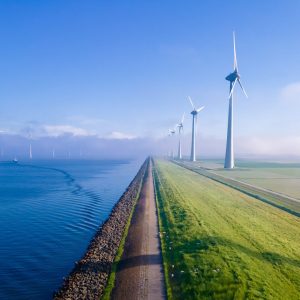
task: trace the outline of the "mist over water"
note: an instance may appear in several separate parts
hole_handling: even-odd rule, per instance
[[[77,260],[82,256],[98,227],[108,216],[112,208],[135,175],[143,161],[115,160],[89,161],[78,160],[74,161],[40,161],[16,164],[0,163],[0,299],[51,299],[53,292],[60,286],[63,277],[68,275]]]

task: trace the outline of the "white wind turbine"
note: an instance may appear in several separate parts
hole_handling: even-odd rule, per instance
[[[181,133],[183,130],[183,124],[185,116],[185,112],[182,117],[181,122],[178,124],[177,125],[179,138],[178,151],[178,159],[182,159],[181,143]]]
[[[32,134],[30,132],[29,137],[30,142],[29,147],[29,157],[31,161],[32,158],[32,146],[31,142],[32,138]]]
[[[230,169],[234,168],[234,159],[233,138],[233,96],[234,88],[237,81],[240,86],[243,92],[247,98],[249,98],[248,97],[241,83],[240,79],[240,75],[238,71],[238,67],[236,55],[235,34],[233,31],[233,36],[234,58],[234,63],[233,65],[234,71],[225,78],[227,80],[230,82],[229,99],[228,123],[226,150],[224,168],[226,168]]]
[[[170,132],[170,128],[168,131],[168,136],[171,143],[171,136],[172,136]],[[168,151],[168,157],[170,158],[172,154],[171,155],[171,150],[170,149],[172,148],[169,148]],[[168,143],[168,148],[169,146],[169,141]]]
[[[173,160],[174,158],[173,143],[173,138],[172,138],[176,132],[175,133],[175,129],[169,129],[169,135],[171,138],[171,156]]]
[[[191,113],[193,117],[192,122],[192,137],[191,152],[191,156],[190,160],[192,161],[196,161],[196,132],[197,120],[197,116],[200,111],[204,109],[204,106],[200,107],[201,108],[196,109],[192,101],[191,97],[188,97],[189,100],[191,104],[193,109]]]

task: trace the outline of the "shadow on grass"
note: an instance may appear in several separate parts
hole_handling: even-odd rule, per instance
[[[200,250],[204,250],[207,251],[216,249],[216,252],[218,247],[222,246],[233,249],[238,253],[241,252],[247,255],[259,260],[268,262],[274,265],[278,265],[287,264],[300,268],[300,260],[293,259],[274,252],[263,251],[263,252],[256,251],[235,242],[231,240],[216,236],[212,236],[210,237],[206,237],[190,242],[181,246],[177,246],[176,250],[181,253],[187,253],[191,254],[196,253]]]

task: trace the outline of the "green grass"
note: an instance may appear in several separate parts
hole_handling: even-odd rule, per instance
[[[289,199],[289,193],[284,193],[284,189],[289,191],[290,187],[293,191],[300,188],[293,182],[291,178],[287,178],[287,180],[282,180],[286,178],[280,178],[278,183],[270,172],[265,172],[261,169],[250,170],[246,169],[240,169],[226,170],[222,169],[214,170],[208,170],[204,169],[201,162],[180,161],[176,161],[176,163],[189,169],[195,172],[234,188],[239,191],[241,191],[248,195],[256,198],[264,202],[272,205],[285,211],[300,217],[300,201]],[[256,173],[261,172],[259,177],[253,177],[253,173],[252,175],[254,181],[250,182],[245,176],[242,179],[238,174],[245,174],[248,172]],[[267,186],[266,185],[266,180],[273,185],[273,189]],[[300,180],[296,178],[293,178],[297,180],[300,186]],[[280,169],[282,173],[286,169]],[[273,192],[281,193],[278,195]],[[293,185],[291,188],[290,184],[291,182]],[[288,174],[291,173],[289,168]],[[298,172],[298,168],[294,170]],[[262,190],[261,188],[266,189],[268,190]],[[278,170],[274,168],[271,170]],[[246,185],[251,184],[252,186]]]
[[[162,247],[168,298],[173,299],[300,299],[300,219],[231,188],[169,162],[155,159],[154,175],[158,207]]]
[[[253,161],[237,161],[237,168],[229,171],[224,169],[222,164],[218,161],[204,160],[199,162],[193,163],[194,165],[211,169],[217,174],[230,178],[271,190],[275,192],[281,193],[294,198],[300,199],[300,164],[298,163],[257,162]]]
[[[289,196],[294,197],[300,199],[300,168],[280,168],[268,168],[246,169],[239,169],[229,172],[225,170],[219,170],[215,173],[225,176],[239,180],[248,183],[256,185],[263,188],[269,189],[273,191],[285,194]]]

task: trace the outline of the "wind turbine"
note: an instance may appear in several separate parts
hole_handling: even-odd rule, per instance
[[[169,129],[169,135],[171,138],[172,140],[172,137],[175,133],[175,129]],[[172,145],[173,143],[171,139],[171,148],[172,146],[171,154],[172,159],[174,159],[174,156],[173,145]]]
[[[192,161],[196,161],[196,128],[197,116],[200,111],[204,109],[204,106],[200,107],[201,108],[196,109],[193,103],[191,98],[189,96],[188,98],[191,104],[193,109],[191,113],[193,117],[192,122],[192,137],[191,152],[191,156],[190,160]]]
[[[178,153],[178,159],[182,159],[181,144],[181,133],[183,130],[183,124],[185,116],[185,112],[182,117],[181,122],[178,124],[177,125],[179,137]]]
[[[29,157],[31,161],[32,158],[32,146],[31,142],[32,138],[32,134],[30,132],[29,137],[30,142],[29,147]]]
[[[233,31],[233,37],[234,59],[234,63],[233,65],[234,71],[228,75],[225,79],[230,82],[229,99],[228,123],[226,150],[224,168],[226,168],[230,169],[234,168],[234,159],[233,138],[233,94],[236,83],[237,83],[237,81],[246,97],[247,99],[248,97],[245,90],[242,85],[240,79],[240,75],[238,71],[238,67],[236,55],[235,34]]]

